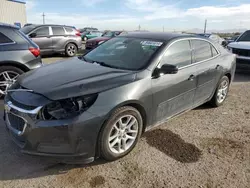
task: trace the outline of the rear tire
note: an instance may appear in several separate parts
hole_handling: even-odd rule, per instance
[[[16,80],[18,76],[24,73],[24,71],[19,68],[12,66],[0,66],[0,97],[2,97],[6,94],[7,90]]]
[[[218,107],[222,105],[225,101],[227,97],[229,89],[230,81],[228,77],[227,76],[223,76],[219,82],[213,97],[210,102],[210,104],[214,107]]]
[[[116,160],[128,154],[134,148],[138,141],[141,135],[142,131],[143,123],[141,115],[138,110],[134,108],[129,106],[125,106],[117,109],[113,112],[111,116],[102,128],[99,138],[100,154],[105,160],[112,161]]]
[[[71,57],[75,56],[77,53],[77,48],[75,44],[71,43],[70,43],[68,44],[67,44],[65,48],[65,52],[66,56]]]

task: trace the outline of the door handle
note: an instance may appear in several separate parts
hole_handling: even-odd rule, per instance
[[[193,81],[195,77],[194,75],[189,75],[191,76],[187,79],[190,81]]]
[[[217,70],[221,68],[220,67],[222,66],[218,65],[216,67]]]

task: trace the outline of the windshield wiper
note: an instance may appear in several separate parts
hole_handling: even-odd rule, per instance
[[[105,63],[106,62],[94,61],[92,62],[95,63],[96,63],[102,66],[108,67],[111,68],[117,68],[113,66]]]

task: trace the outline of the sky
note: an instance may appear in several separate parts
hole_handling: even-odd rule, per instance
[[[78,28],[88,27],[92,26],[102,30],[108,29],[115,30],[137,30],[140,24],[141,30],[160,31],[183,31],[188,30],[203,29],[205,20],[207,18],[207,26],[208,30],[224,30],[250,28],[250,0],[70,0],[26,0],[26,6],[28,23],[32,23],[41,24],[43,20],[42,17],[42,13],[45,12],[45,23],[55,24],[72,25]]]

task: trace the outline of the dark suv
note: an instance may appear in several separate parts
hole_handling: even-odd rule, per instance
[[[0,96],[4,95],[11,84],[16,80],[17,76],[32,69],[38,68],[38,67],[42,66],[42,63],[40,55],[40,51],[39,47],[21,32],[19,31],[17,27],[5,24],[0,24]]]
[[[53,25],[29,25],[31,26],[24,27],[20,30],[23,32],[28,36],[39,46],[41,50],[41,54],[44,55],[56,53],[64,53],[68,56],[70,57],[75,56],[78,50],[82,48],[82,44],[81,35],[79,31],[75,29],[71,26]]]

